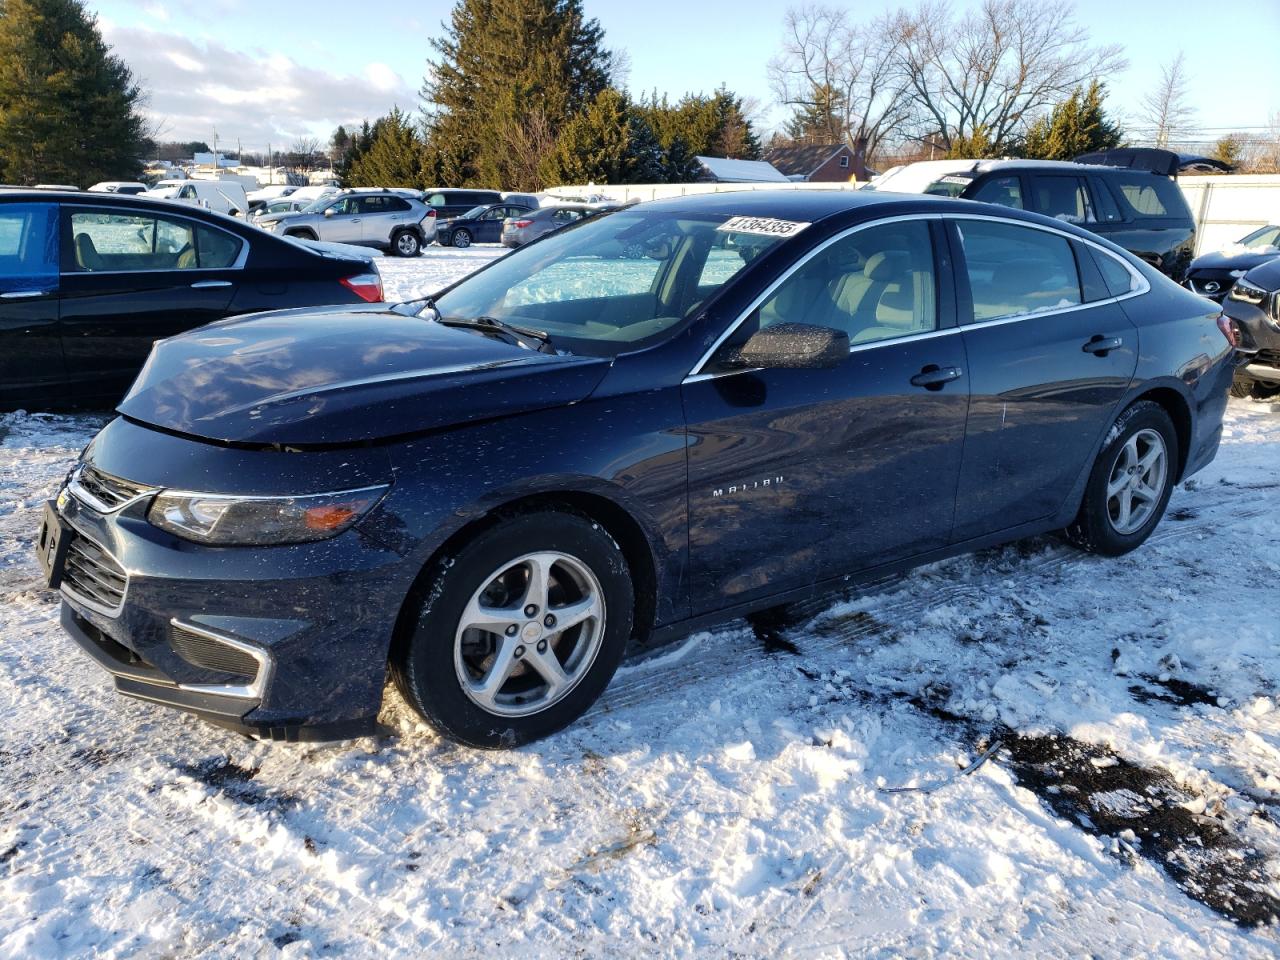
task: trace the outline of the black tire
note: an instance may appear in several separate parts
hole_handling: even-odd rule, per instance
[[[1168,413],[1154,401],[1138,401],[1123,412],[1112,427],[1091,471],[1079,512],[1074,522],[1065,532],[1068,540],[1081,549],[1105,556],[1120,556],[1137,548],[1151,535],[1163,515],[1174,487],[1179,456],[1178,437]],[[1152,511],[1138,529],[1125,533],[1118,531],[1111,516],[1107,488],[1112,479],[1112,472],[1119,464],[1121,454],[1130,439],[1146,431],[1155,431],[1164,443],[1165,466],[1163,484]]]
[[[511,516],[482,531],[457,552],[433,564],[419,581],[391,657],[391,676],[404,699],[440,734],[469,746],[492,749],[509,748],[543,738],[571,724],[596,701],[614,675],[632,633],[634,604],[632,580],[622,549],[604,529],[579,513],[556,509]],[[572,688],[539,712],[515,717],[488,711],[465,692],[455,665],[455,639],[464,613],[473,595],[485,585],[496,569],[538,550],[567,554],[589,569],[599,584],[604,602],[603,630],[596,653]]]
[[[472,237],[469,231],[465,229],[459,229],[453,232],[450,242],[453,247],[460,248],[466,248],[470,246],[472,242]]]
[[[395,233],[391,239],[391,251],[398,256],[408,258],[417,257],[421,251],[421,242],[417,234],[410,230],[402,230]]]
[[[291,230],[286,233],[286,236],[302,239],[316,241],[318,238],[314,231],[307,229],[299,229],[297,230]]]
[[[1232,379],[1229,392],[1231,397],[1240,398],[1250,398],[1254,395],[1255,383],[1251,379],[1243,378],[1238,376]]]

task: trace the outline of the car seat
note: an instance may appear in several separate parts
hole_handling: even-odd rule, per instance
[[[77,233],[74,238],[74,244],[77,262],[78,266],[83,270],[90,271],[101,270],[105,268],[105,264],[97,250],[92,238],[86,233]]]

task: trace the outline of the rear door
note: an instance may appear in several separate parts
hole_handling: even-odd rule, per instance
[[[1058,511],[1116,413],[1118,403],[1128,388],[1136,366],[1137,331],[1103,287],[1096,267],[1081,242],[1049,228],[992,219],[955,217],[949,222],[958,261],[959,307],[971,381],[971,398],[957,503],[955,540],[962,541],[1045,518]]]
[[[920,218],[866,226],[822,245],[763,297],[719,350],[733,349],[761,327],[787,322],[836,327],[850,335],[851,353],[834,369],[719,370],[714,357],[682,386],[689,436],[689,497],[692,594],[727,606],[940,548],[949,541],[964,437],[968,389],[962,340],[955,326],[948,257],[935,261],[934,242],[943,235],[936,222]],[[708,260],[707,270],[728,268]]]
[[[65,400],[65,372],[59,335],[58,208],[55,203],[0,204],[0,407],[38,406],[50,401]]]
[[[1097,222],[1086,181],[1084,176],[1032,173],[1029,178],[1032,203],[1029,208],[1040,214],[1091,229]]]
[[[64,205],[62,218],[61,333],[69,387],[96,401],[113,403],[121,397],[146,358],[154,341],[223,318],[238,288],[248,250],[246,240],[227,231],[174,214],[80,204]]]

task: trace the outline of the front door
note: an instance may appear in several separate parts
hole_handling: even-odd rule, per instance
[[[969,365],[972,395],[958,499],[955,536],[958,542],[1049,517],[1060,509],[1127,391],[1136,365],[1137,332],[1118,303],[1112,301],[1083,245],[1051,229],[987,220],[955,218],[953,229],[965,263],[960,275],[962,329]]]
[[[322,221],[318,226],[319,239],[329,242],[360,244],[363,238],[363,226],[364,218],[362,214],[359,196],[349,195],[336,200],[325,209]]]
[[[65,371],[59,337],[57,204],[50,203],[14,203],[0,205],[0,408],[43,404],[63,399]]]
[[[224,317],[239,284],[245,241],[232,234],[177,215],[76,205],[63,207],[62,296],[61,331],[69,390],[87,402],[113,404],[122,397],[148,355],[152,342]]]
[[[944,546],[950,538],[968,397],[963,344],[955,326],[949,264],[945,255],[935,263],[934,245],[942,235],[936,220],[913,219],[858,228],[819,248],[756,306],[699,374],[686,379],[683,394],[690,441],[689,493],[692,593],[720,607],[745,602],[846,572],[862,570]],[[832,370],[770,369],[732,372],[717,367],[717,358],[764,326],[787,322],[837,327],[850,335],[850,356]]]

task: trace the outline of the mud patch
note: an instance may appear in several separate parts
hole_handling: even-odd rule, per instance
[[[1140,675],[1145,685],[1131,685],[1128,692],[1139,702],[1144,703],[1158,701],[1181,706],[1191,706],[1201,704],[1219,707],[1219,697],[1212,691],[1205,687],[1177,678],[1162,678],[1151,675]]]
[[[244,804],[278,810],[290,809],[299,803],[299,798],[288,792],[274,790],[254,782],[260,768],[246,768],[224,758],[213,758],[194,765],[177,765],[181,772],[208,785],[224,796]]]
[[[796,656],[801,655],[801,650],[789,639],[784,635],[784,631],[799,628],[806,620],[785,605],[771,608],[749,615],[746,619],[756,638],[766,653],[785,653]]]
[[[1271,884],[1266,856],[1242,842],[1222,819],[1204,815],[1205,800],[1178,786],[1167,773],[1134,765],[1103,748],[1064,737],[1032,737],[1009,734],[1003,737],[1011,769],[1021,784],[1036,793],[1055,813],[1092,833],[1114,839],[1113,852],[1122,857],[1142,856],[1161,867],[1173,882],[1188,895],[1244,927],[1280,924],[1280,899],[1267,890]]]

